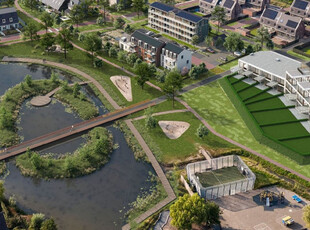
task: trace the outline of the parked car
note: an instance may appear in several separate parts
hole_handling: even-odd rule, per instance
[[[235,56],[239,57],[243,54],[241,52],[237,51],[235,51],[234,54]]]
[[[210,52],[211,53],[215,53],[215,52],[212,48],[208,47],[207,49],[206,47],[206,51]]]
[[[227,62],[227,57],[220,57],[220,60],[224,62]]]
[[[293,224],[294,222],[294,220],[289,216],[287,216],[282,219],[282,223],[286,226],[289,226]]]

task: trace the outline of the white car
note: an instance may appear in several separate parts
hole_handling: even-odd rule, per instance
[[[236,52],[235,50],[234,55],[238,57],[242,55],[241,52],[237,51]]]

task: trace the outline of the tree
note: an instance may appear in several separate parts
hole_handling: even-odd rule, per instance
[[[307,227],[310,228],[310,205],[308,205],[304,207],[303,210],[303,219],[306,224]]]
[[[116,29],[120,29],[123,28],[123,27],[125,24],[126,23],[123,18],[119,17],[115,20],[114,25],[114,26]]]
[[[102,41],[100,37],[98,35],[94,34],[90,34],[86,36],[85,35],[84,41],[85,47],[87,51],[91,52],[92,58],[92,62],[94,59],[94,53],[100,51],[102,48]]]
[[[0,128],[3,129],[13,129],[14,123],[12,114],[3,107],[0,107]]]
[[[40,43],[43,48],[49,52],[51,48],[55,43],[55,39],[56,40],[54,36],[52,35],[54,34],[49,33],[45,33],[47,34],[44,34],[40,40]]]
[[[219,34],[219,29],[221,25],[225,22],[225,18],[226,16],[224,8],[221,7],[217,5],[211,13],[211,19],[217,22],[217,34]]]
[[[126,62],[127,54],[125,51],[119,51],[117,54],[117,59],[123,63],[125,63]]]
[[[207,36],[205,39],[205,43],[207,47],[210,47],[212,43],[212,37],[211,36]]]
[[[106,7],[107,9],[110,5],[110,4],[109,0],[100,0],[99,3],[102,7],[103,11],[103,15],[104,23],[106,22]]]
[[[36,213],[38,214],[33,214],[32,216],[28,230],[40,230],[43,220],[44,222],[45,215],[41,213]]]
[[[111,57],[117,57],[117,51],[115,47],[111,47],[108,52],[110,58]]]
[[[257,40],[261,43],[261,47],[263,47],[264,42],[270,40],[270,35],[267,28],[266,28],[262,26],[261,27],[257,29]]]
[[[197,45],[199,42],[199,36],[198,35],[194,35],[192,38],[192,44]]]
[[[101,27],[104,23],[104,21],[103,17],[98,17],[96,20],[96,24],[100,25]]]
[[[189,72],[189,75],[191,79],[198,79],[203,73],[207,72],[206,66],[205,63],[202,63],[197,66],[193,66]]]
[[[40,230],[57,230],[57,226],[54,221],[53,219],[48,219],[44,221],[41,226]]]
[[[239,51],[243,50],[244,46],[244,43],[241,38],[240,34],[234,33],[230,33],[226,38],[224,44],[224,46],[227,50],[228,51],[232,52]]]
[[[30,87],[31,87],[33,83],[32,78],[32,76],[28,74],[27,74],[24,79],[24,82]]]
[[[173,70],[167,74],[163,87],[163,91],[170,97],[172,98],[173,106],[174,108],[174,99],[177,91],[181,89],[183,85],[183,80],[181,75],[177,70]]]
[[[197,128],[197,132],[196,133],[199,138],[203,138],[204,136],[208,135],[209,131],[204,125],[200,124],[201,125]]]
[[[33,22],[31,22],[27,24],[24,28],[24,34],[25,36],[30,38],[31,41],[33,41],[33,39],[36,39],[38,35],[37,36],[37,31],[38,33],[39,29],[35,23]]]
[[[33,9],[38,7],[38,1],[36,0],[24,0],[24,2],[23,2],[25,6],[31,9],[32,11]]]
[[[48,27],[54,26],[53,25],[53,23],[54,21],[52,17],[48,12],[44,11],[40,17],[40,20],[43,22],[44,26],[43,26],[45,29],[47,34]]]
[[[81,5],[74,5],[70,12],[69,17],[74,24],[76,24],[76,25],[78,29],[79,24],[83,19],[85,16],[83,9]]]
[[[157,125],[157,121],[152,115],[152,109],[149,107],[150,108],[146,109],[145,114],[146,117],[145,122],[145,126],[148,128],[155,128]]]
[[[187,195],[186,193],[183,197],[179,197],[177,201],[170,207],[170,215],[172,219],[171,224],[175,226],[179,229],[192,229],[192,224],[197,224],[201,225],[202,224],[210,226],[213,224],[219,223],[220,211],[219,207],[215,203],[211,202],[207,202],[196,193],[192,196]]]
[[[50,79],[51,82],[55,84],[56,83],[57,83],[59,79],[59,75],[53,71],[52,71]]]
[[[132,66],[133,66],[138,58],[138,56],[134,53],[130,54],[129,54],[126,59],[127,63]]]
[[[152,77],[156,74],[155,73],[152,69],[147,63],[143,62],[135,66],[135,72],[137,76],[137,81],[138,85],[140,85],[142,89],[146,81],[147,81]]]
[[[34,168],[35,169],[37,170],[41,168],[42,167],[42,163],[43,163],[41,158],[39,154],[37,153],[33,153],[31,156],[30,161]]]
[[[4,190],[5,192],[4,185],[3,186],[4,182],[1,180],[0,183],[0,201],[3,201],[4,197]]]
[[[250,54],[254,52],[253,46],[250,44],[249,44],[246,49],[245,53],[248,54]]]
[[[256,43],[253,48],[255,52],[257,52],[261,50],[262,48],[260,44],[258,43]]]
[[[136,8],[138,19],[139,17],[139,15],[142,10],[143,10],[144,4],[144,0],[133,0],[132,2],[132,6],[135,10]]]
[[[76,82],[75,84],[74,82],[73,89],[73,96],[76,98],[79,94],[79,92],[81,88],[81,86]]]
[[[271,50],[274,49],[274,44],[272,40],[270,39],[268,39],[266,43],[266,45],[267,49]]]
[[[62,28],[59,32],[57,39],[59,43],[64,50],[64,55],[66,60],[67,54],[68,49],[72,49],[73,47],[71,43],[73,36],[72,32],[67,28]]]
[[[125,32],[129,34],[133,32],[133,30],[129,24],[128,23],[124,29],[124,33]]]

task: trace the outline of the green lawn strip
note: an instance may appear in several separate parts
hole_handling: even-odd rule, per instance
[[[305,53],[310,55],[310,47],[309,46],[304,48],[303,47],[302,51],[305,52]]]
[[[42,28],[42,25],[36,21],[29,17],[25,14],[22,12],[17,10],[17,13],[20,19],[24,21],[26,24],[33,23],[39,28]]]
[[[250,148],[304,175],[310,177],[310,165],[300,165],[291,159],[263,144],[261,144],[256,140],[232,103],[217,81],[212,83],[195,89],[182,95],[182,98],[194,109],[218,132]]]
[[[267,97],[265,98],[258,98],[262,101],[254,102],[250,101],[246,101],[245,103],[247,107],[250,111],[260,110],[271,109],[281,107],[283,107],[283,102],[276,97],[274,97],[270,98],[270,95],[262,94],[264,95],[260,95],[260,97],[265,96]],[[247,103],[251,103],[252,104],[247,104]]]
[[[255,87],[258,84],[260,84],[256,82],[256,83],[251,84],[246,87],[243,88],[237,91],[237,92],[240,96],[242,98],[246,97],[251,96],[259,91],[256,90],[260,90],[259,89]]]
[[[89,30],[101,29],[104,30],[108,27],[112,27],[113,25],[113,23],[111,22],[107,22],[106,24],[100,25],[96,24],[84,25],[82,26],[81,24],[78,28],[79,31],[81,32]]]
[[[261,127],[264,132],[265,133],[275,138],[276,139],[287,138],[291,138],[300,136],[305,135],[309,135],[309,134],[305,128],[304,128],[300,122],[296,123],[291,123],[275,125],[269,126]],[[309,145],[308,143],[308,147],[309,149]]]
[[[272,123],[260,124],[260,127],[265,127],[270,126],[281,125],[285,124],[298,123],[308,121],[308,119],[306,118],[304,119],[298,119],[287,121],[282,121],[278,122],[278,121]]]
[[[286,109],[295,108],[295,106],[293,105],[289,106],[283,106],[271,108],[265,109],[250,110],[251,113],[255,112],[270,111],[277,110]]]
[[[258,96],[262,95],[266,92],[270,90],[272,88],[266,88],[268,89],[261,90],[258,92],[250,96],[243,99],[243,102],[245,102],[253,98],[257,98]]]
[[[90,75],[97,80],[120,106],[124,106],[133,104],[138,102],[157,97],[162,95],[159,91],[145,84],[143,91],[137,82],[136,78],[132,78],[132,84],[133,102],[128,102],[123,96],[110,79],[111,75],[112,76],[118,75],[127,76],[127,74],[121,70],[110,65],[105,62],[102,68],[94,68],[92,64],[91,59],[85,52],[75,49],[69,51],[67,59],[65,59],[63,54],[54,53],[50,53],[49,55],[44,54],[42,49],[40,47],[36,49],[34,47],[38,42],[26,42],[8,46],[2,49],[1,56],[9,56],[31,58],[43,58],[47,60],[58,62],[69,65],[78,69]]]
[[[31,15],[37,18],[41,18],[39,17],[41,16],[43,12],[41,12],[36,9],[31,9],[25,6],[21,0],[19,0],[18,3],[23,10],[24,10]]]
[[[139,21],[145,19],[147,19],[148,16],[143,14],[141,15],[140,13],[139,17],[137,16],[132,17],[131,20],[135,21]]]
[[[245,79],[248,77],[243,77],[239,79],[238,79],[234,77],[229,77],[228,79],[229,81],[232,85],[244,80]]]
[[[161,35],[164,37],[165,37],[171,40],[176,42],[181,45],[189,47],[189,48],[194,50],[198,50],[199,49],[195,46],[186,42],[179,40],[166,34],[162,33]]]
[[[253,98],[248,100],[250,101],[246,101],[245,104],[246,105],[248,106],[249,105],[255,104],[259,102],[270,100],[274,99],[275,98],[279,99],[278,98],[284,94],[282,93],[278,93],[280,94],[272,95],[267,93],[263,93],[265,94],[262,94],[258,96],[256,97],[258,98]],[[283,104],[281,100],[278,101]]]
[[[310,61],[310,58],[300,54],[296,53],[292,50],[290,50],[286,52],[288,53],[288,54],[292,56],[296,57],[305,61]]]
[[[201,123],[193,114],[189,112],[183,113],[178,113],[162,115],[154,117],[159,121],[161,120],[176,121],[183,121],[187,122],[191,125],[186,132],[179,138],[174,140],[168,138],[159,126],[153,129],[147,129],[145,126],[145,120],[132,121],[141,134],[159,161],[163,163],[175,163],[183,160],[193,155],[197,154],[199,146],[206,148],[213,148],[215,149],[232,147],[232,145],[224,141],[210,133],[203,139],[200,139],[196,134],[197,129]]]
[[[108,162],[109,156],[113,149],[113,137],[107,129],[102,127],[96,127],[89,132],[86,136],[87,140],[86,144],[79,148],[72,154],[67,154],[59,158],[55,158],[52,154],[42,156],[38,153],[29,151],[21,155],[16,158],[16,164],[23,175],[41,178],[71,178],[89,174],[101,167]]]
[[[278,122],[293,121],[297,120],[295,116],[292,114],[290,110],[286,109],[283,110],[278,110],[268,111],[258,112],[252,113],[252,115],[258,123],[259,124],[268,124]]]
[[[280,141],[289,146],[290,146],[300,152],[308,155],[310,154],[309,150],[309,146],[310,138],[308,135],[307,137],[296,139],[292,139],[290,140]]]
[[[244,82],[244,81],[240,81],[236,83],[233,83],[232,85],[236,92],[238,92],[238,91],[246,88],[250,86],[250,84]]]

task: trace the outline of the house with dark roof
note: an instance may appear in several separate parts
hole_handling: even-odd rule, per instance
[[[0,9],[0,31],[4,31],[15,28],[19,28],[19,19],[15,8],[13,7],[9,7],[11,8],[4,8]]]
[[[209,15],[214,10],[215,6],[219,5],[220,7],[224,8],[226,16],[226,20],[229,21],[238,18],[238,17],[242,11],[241,7],[239,4],[238,0],[201,0],[199,1],[200,11],[201,13]]]
[[[303,37],[305,33],[305,27],[303,22],[301,18],[285,14],[285,13],[278,9],[266,8],[263,12],[260,18],[260,24],[265,27],[269,29],[270,33],[275,33],[277,36],[289,41],[292,41],[303,38]]]
[[[310,22],[310,2],[305,0],[294,0],[290,8],[290,14],[293,16],[301,17],[302,18],[306,21]]]
[[[187,73],[191,68],[192,62],[191,63],[192,57],[192,52],[188,50],[181,47],[179,45],[169,42],[162,48],[161,57],[161,66],[165,68],[166,69],[170,69],[170,70],[175,68],[179,70],[179,71],[183,73]]]
[[[194,35],[198,35],[200,41],[204,40],[208,33],[208,19],[193,14],[159,2],[155,2],[150,4],[149,8],[148,17],[148,22],[149,26],[163,33],[165,33],[177,39],[190,43],[192,42],[192,38]]]
[[[270,3],[270,0],[250,0],[246,1],[246,6],[250,8],[252,8],[258,10],[258,12],[262,12]]]

